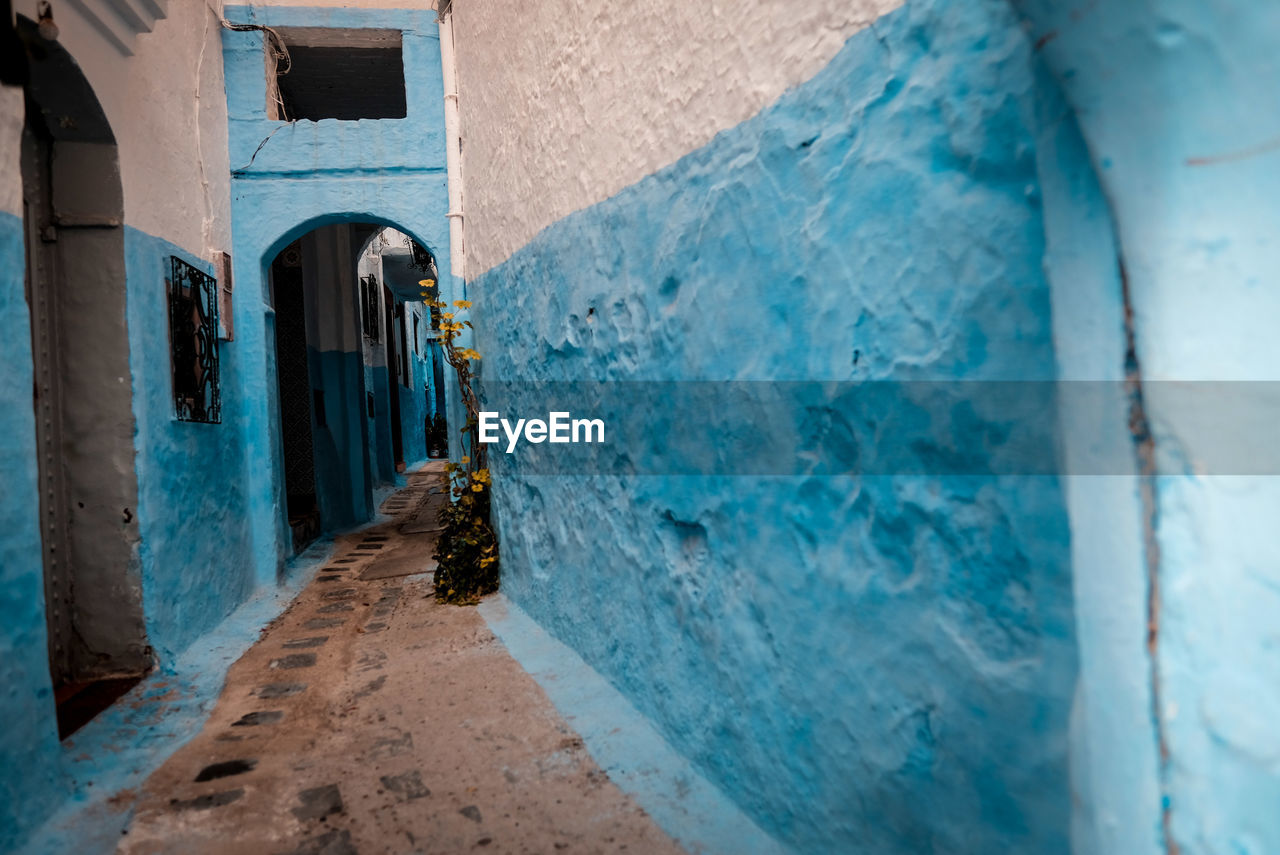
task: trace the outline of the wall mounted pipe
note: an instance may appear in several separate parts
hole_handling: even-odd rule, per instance
[[[448,187],[449,210],[447,214],[450,222],[451,271],[454,276],[465,280],[465,255],[463,235],[463,196],[458,98],[452,22],[452,14],[448,12],[440,18],[439,29],[444,95],[446,143],[446,164]]]

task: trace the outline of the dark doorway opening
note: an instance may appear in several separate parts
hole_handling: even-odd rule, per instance
[[[151,669],[152,657],[143,622],[131,378],[127,327],[122,194],[115,138],[96,96],[74,59],[59,43],[42,39],[34,23],[19,15],[16,27],[29,64],[21,155],[26,261],[25,294],[30,312],[39,495],[45,602],[49,664],[61,735],[66,736],[92,718]]]
[[[307,325],[300,244],[294,242],[277,256],[271,268],[275,322],[276,361],[287,517],[295,552],[300,551],[320,534],[321,528],[315,473],[313,420],[324,425],[324,392],[312,386],[307,344]]]
[[[91,681],[64,683],[55,689],[59,738],[65,740],[126,694],[143,679],[139,676],[106,678]]]
[[[403,330],[403,304],[396,300],[389,290],[384,288],[385,316],[387,320],[387,334],[385,338],[387,373],[387,391],[389,398],[391,434],[395,468],[397,472],[403,472],[405,468],[399,387],[405,371],[402,341],[398,341]]]

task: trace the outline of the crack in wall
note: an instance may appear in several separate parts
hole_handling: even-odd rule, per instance
[[[1171,832],[1171,800],[1168,793],[1168,773],[1170,754],[1164,728],[1161,686],[1158,660],[1161,598],[1160,577],[1160,547],[1156,532],[1159,512],[1155,488],[1157,471],[1154,439],[1146,411],[1141,367],[1137,354],[1132,294],[1126,266],[1121,255],[1117,261],[1122,293],[1125,341],[1125,386],[1129,404],[1128,425],[1138,466],[1140,502],[1142,515],[1144,556],[1148,585],[1147,608],[1147,640],[1152,698],[1152,716],[1159,756],[1161,831],[1165,851],[1171,855],[1178,855],[1179,848]]]

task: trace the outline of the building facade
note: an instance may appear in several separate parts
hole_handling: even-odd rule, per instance
[[[0,849],[16,849],[61,806],[87,798],[74,742],[60,739],[59,704],[87,687],[168,669],[258,592],[288,583],[292,558],[312,540],[370,519],[378,490],[428,455],[434,417],[461,418],[417,283],[432,278],[444,300],[473,300],[481,387],[603,382],[655,397],[599,396],[593,417],[651,443],[652,458],[622,455],[567,473],[492,454],[504,594],[621,691],[672,746],[779,846],[796,852],[1130,854],[1280,852],[1275,714],[1280,708],[1280,553],[1268,525],[1280,506],[1273,442],[1277,245],[1280,113],[1274,109],[1280,17],[1260,3],[1068,4],[1051,0],[757,0],[644,7],[610,0],[492,3],[176,0],[13,0],[12,63],[0,92],[0,642],[4,694],[0,704]],[[857,465],[801,470],[754,459],[696,415],[736,391],[810,382],[890,390],[885,410],[824,397],[782,410],[791,433],[840,450]],[[1029,459],[1017,444],[1027,423],[1039,427]]]
[[[0,503],[5,667],[3,766],[33,774],[5,775],[0,847],[8,849],[66,800],[84,797],[56,712],[76,705],[75,697],[165,669],[257,591],[284,581],[290,557],[318,535],[360,523],[374,514],[374,492],[427,455],[426,431],[440,384],[430,369],[430,322],[420,302],[418,280],[434,274],[434,256],[448,260],[441,70],[435,11],[241,7],[199,2],[55,3],[14,3],[14,42],[28,60],[3,89],[3,375],[2,460],[7,485]],[[394,68],[367,91],[352,91],[345,105],[314,101],[343,62]],[[381,109],[399,97],[400,120],[290,119],[279,109]],[[266,25],[283,34],[294,53],[298,83],[281,98]],[[441,294],[455,287],[445,262]]]

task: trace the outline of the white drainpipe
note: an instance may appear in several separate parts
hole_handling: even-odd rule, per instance
[[[444,95],[446,150],[450,230],[451,268],[453,275],[465,281],[465,254],[463,234],[463,193],[457,84],[451,11],[444,15],[439,24],[439,29]]]

